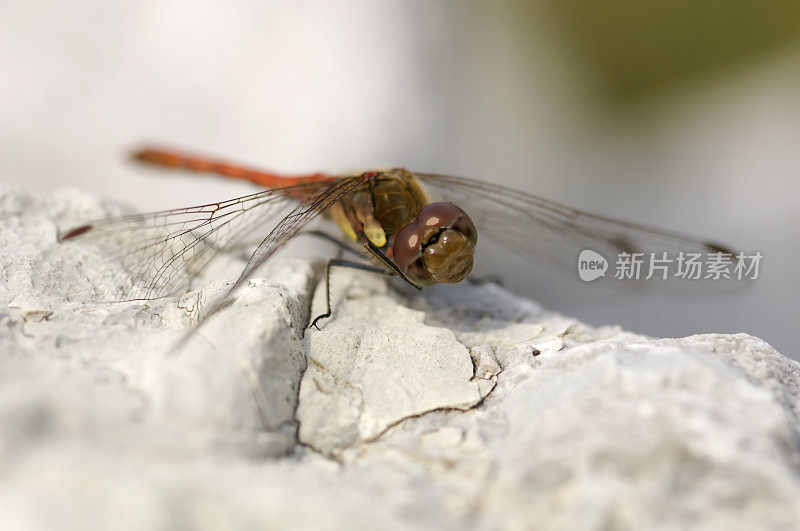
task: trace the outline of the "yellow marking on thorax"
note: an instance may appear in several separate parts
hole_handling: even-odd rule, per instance
[[[428,203],[425,192],[413,174],[400,168],[386,171],[385,176],[372,190],[360,189],[349,194],[347,198],[331,206],[329,213],[331,217],[349,239],[358,242],[358,235],[353,225],[360,223],[364,236],[375,246],[381,248],[388,244],[387,230],[393,234],[414,218],[422,207]],[[354,213],[356,220],[351,219]],[[348,213],[344,212],[347,207]]]
[[[370,242],[374,244],[377,247],[381,248],[386,245],[387,241],[385,232],[374,218],[370,218],[367,223],[364,224],[364,233]]]
[[[358,219],[362,224],[364,234],[371,243],[380,248],[386,245],[387,239],[385,232],[380,223],[376,220],[371,211],[371,205],[365,202],[359,202],[356,206],[356,215]]]
[[[336,203],[330,207],[329,212],[333,220],[337,224],[347,237],[354,241],[357,241],[358,237],[350,221],[347,217],[341,204],[340,203]]]

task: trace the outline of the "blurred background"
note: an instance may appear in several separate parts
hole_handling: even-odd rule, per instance
[[[681,336],[696,332],[747,332],[763,338],[788,356],[797,358],[800,281],[800,211],[798,207],[800,152],[800,2],[587,0],[526,2],[412,1],[271,2],[159,0],[132,2],[95,0],[66,4],[52,0],[0,3],[0,179],[29,189],[48,190],[58,186],[77,187],[145,209],[167,208],[227,198],[253,191],[248,185],[143,170],[125,162],[126,150],[145,141],[157,141],[281,171],[338,170],[392,165],[477,178],[507,185],[587,210],[698,235],[764,254],[761,277],[744,296],[684,301],[633,295],[584,295],[580,289],[542,289],[523,267],[512,281],[547,307],[599,324],[616,324],[648,334]]]

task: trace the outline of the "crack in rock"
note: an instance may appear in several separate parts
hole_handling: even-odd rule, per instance
[[[305,343],[307,355],[311,360],[301,383],[297,414],[300,441],[327,455],[335,455],[346,449],[377,438],[390,427],[405,419],[439,409],[468,409],[479,403],[483,396],[480,387],[473,379],[474,372],[469,351],[449,330],[423,325],[424,313],[406,308],[391,296],[383,279],[347,272],[337,275],[338,289],[346,288],[345,281],[356,287],[356,295],[346,294],[335,306],[334,316],[320,331],[310,330],[306,335]],[[318,290],[315,306],[324,305],[322,290]],[[366,298],[363,292],[368,289],[376,290],[377,295]]]
[[[347,528],[357,524],[375,529],[681,528],[800,529],[800,367],[761,340],[745,335],[708,334],[679,339],[651,339],[611,327],[595,328],[552,313],[493,284],[462,285],[402,295],[382,278],[365,273],[339,272],[333,278],[334,314],[318,331],[303,328],[324,306],[321,291],[309,296],[319,279],[320,262],[276,257],[251,282],[182,351],[167,352],[193,325],[204,300],[223,294],[244,265],[238,251],[227,254],[193,284],[202,291],[145,303],[102,304],[77,296],[118,290],[104,257],[78,246],[54,248],[57,234],[73,224],[122,211],[77,191],[38,195],[0,189],[0,300],[5,308],[0,313],[0,518],[8,528],[63,528],[65,521],[80,529],[190,527],[206,522],[253,528]]]

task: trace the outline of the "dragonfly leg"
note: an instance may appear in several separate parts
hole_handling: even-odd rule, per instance
[[[388,275],[394,274],[392,272],[380,267],[341,259],[330,259],[326,265],[325,278],[326,300],[326,312],[316,317],[308,328],[314,327],[319,330],[317,323],[320,320],[331,316],[332,312],[330,292],[330,272],[333,267],[344,267]]]
[[[499,276],[493,275],[487,275],[474,278],[469,278],[469,282],[474,285],[480,285],[492,283],[496,284],[502,287],[504,286],[503,280]]]
[[[325,240],[335,245],[341,249],[354,255],[360,258],[364,257],[357,251],[341,240],[325,232],[318,230],[307,230],[302,232],[299,234],[314,236]]]
[[[303,230],[297,236],[305,236],[305,235],[317,237],[335,245],[339,249],[350,253],[362,259],[363,255],[351,247],[345,242],[334,236],[323,231],[317,230]],[[256,242],[243,241],[239,244],[232,244],[225,248],[232,251],[250,254]],[[92,228],[90,225],[83,225],[71,230],[61,237],[62,241],[78,236],[88,231]]]
[[[406,282],[419,291],[423,288],[406,277],[404,273],[398,268],[396,264],[385,255],[384,255],[382,251],[373,244],[367,240],[365,248],[376,258],[388,268],[392,270],[397,275]]]

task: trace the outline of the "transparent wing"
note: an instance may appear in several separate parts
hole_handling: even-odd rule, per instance
[[[302,228],[348,193],[352,191],[366,181],[361,177],[349,177],[339,179],[324,189],[304,200],[279,221],[259,245],[252,255],[247,265],[226,295],[213,303],[196,328],[188,334],[177,344],[175,349],[185,345],[192,335],[223,307],[227,299],[263,264],[283,245],[300,232]]]
[[[263,264],[284,244],[300,232],[300,230],[321,213],[325,211],[345,195],[352,191],[364,182],[364,177],[349,177],[339,179],[325,189],[313,195],[298,205],[275,226],[268,235],[259,245],[250,258],[247,265],[231,289],[231,293],[251,276],[255,270]]]
[[[111,300],[149,300],[188,290],[192,280],[220,253],[237,246],[257,232],[263,234],[275,227],[258,249],[270,247],[270,255],[303,225],[315,216],[330,204],[330,200],[350,179],[323,181],[264,191],[226,201],[191,207],[134,215],[98,221],[77,227],[65,233],[60,240],[64,242],[76,242],[95,246],[102,255],[121,268],[119,289]],[[277,231],[287,213],[291,216],[293,232]],[[297,216],[297,199],[312,198],[300,204],[306,206],[302,215]]]
[[[611,272],[609,280],[613,280],[614,259],[621,253],[654,253],[658,256],[665,252],[673,258],[680,252],[705,255],[716,253],[730,254],[734,252],[720,245],[675,233],[588,213],[515,190],[475,180],[432,174],[416,174],[428,191],[431,199],[451,201],[465,210],[475,220],[479,235],[477,250],[481,252],[481,246],[499,245],[506,250],[532,262],[566,274],[577,280],[578,258],[582,250],[592,250],[607,258]]]

